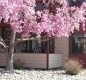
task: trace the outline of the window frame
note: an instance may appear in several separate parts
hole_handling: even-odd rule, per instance
[[[86,33],[83,34],[72,34],[69,39],[69,51],[71,54],[86,54]],[[75,51],[74,53],[73,49],[75,46],[73,46],[74,43],[73,43],[73,36],[77,37],[77,36],[79,36],[78,39],[82,39],[82,41],[83,43],[78,43],[82,45],[82,51],[80,52],[79,51]],[[84,35],[81,37],[79,35]],[[76,35],[76,36],[75,35]]]

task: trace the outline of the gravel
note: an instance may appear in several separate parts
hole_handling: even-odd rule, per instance
[[[0,80],[86,80],[86,70],[83,70],[80,74],[71,76],[72,75],[69,75],[65,74],[65,70],[58,70],[60,69],[54,70],[46,70],[48,71],[44,70],[34,70],[36,69],[30,70],[15,70],[11,73],[12,72],[5,71],[5,69],[0,69]]]

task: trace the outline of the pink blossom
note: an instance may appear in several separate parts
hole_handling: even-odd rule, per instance
[[[0,20],[1,22],[2,18],[6,19],[4,21],[5,23],[9,23],[11,25],[11,29],[18,33],[21,33],[22,35],[22,37],[28,37],[32,36],[30,34],[31,32],[36,34],[37,36],[38,34],[38,37],[42,34],[40,33],[47,32],[49,36],[57,36],[55,37],[69,36],[71,32],[72,33],[73,33],[75,28],[76,29],[78,30],[80,26],[80,23],[82,23],[82,26],[85,31],[86,24],[85,26],[86,20],[86,3],[83,3],[80,8],[76,7],[68,7],[67,2],[63,1],[62,4],[64,6],[56,9],[56,13],[54,16],[51,12],[51,15],[48,10],[44,10],[40,12],[35,12],[35,0],[8,0],[8,3],[4,3],[0,2]],[[38,23],[37,21],[38,17],[40,21]],[[50,0],[49,0],[49,2],[53,2]]]

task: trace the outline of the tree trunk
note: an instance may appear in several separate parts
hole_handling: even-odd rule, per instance
[[[10,71],[13,71],[13,59],[14,47],[15,40],[16,34],[16,32],[12,31],[10,39],[10,42],[9,51],[6,55],[7,59],[6,57],[7,60],[6,61],[6,69]]]

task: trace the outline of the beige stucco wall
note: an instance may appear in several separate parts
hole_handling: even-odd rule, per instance
[[[0,37],[2,34],[2,29],[0,27]],[[0,47],[1,47],[1,46],[0,45]]]
[[[5,66],[6,60],[5,53],[0,53],[0,66]]]
[[[29,68],[39,68],[46,69],[46,54],[41,54],[43,53],[38,54],[34,53],[36,54],[32,53],[34,54],[30,53],[21,53],[23,54],[19,53],[15,53],[14,58],[15,59],[21,59],[22,63],[23,61],[25,65],[24,66],[24,67]]]
[[[14,61],[20,59],[20,61],[24,63],[24,67],[27,68],[39,68],[46,69],[46,54],[40,54],[42,53],[38,54],[36,54],[32,53],[34,54],[30,53],[14,53]],[[6,58],[5,53],[0,53],[0,66],[6,66]]]
[[[55,53],[58,54],[62,54],[62,63],[64,66],[64,64],[66,60],[69,56],[69,37],[63,37],[61,38],[55,38]]]
[[[57,68],[62,67],[62,55],[60,54],[49,54],[49,69],[55,68],[59,67]]]

